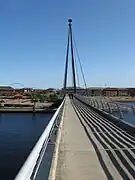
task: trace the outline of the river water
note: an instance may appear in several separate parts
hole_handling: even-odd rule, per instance
[[[129,109],[127,112],[123,112],[123,120],[130,124],[135,125],[135,113],[133,113],[133,112],[130,108],[130,112]],[[133,106],[135,110],[135,102],[122,102],[122,104],[129,105],[129,106]],[[115,116],[120,117],[120,114],[117,112],[113,113]]]
[[[0,113],[0,180],[13,180],[29,154],[39,138],[42,133],[49,122],[53,114],[49,113],[50,114],[45,114],[41,113],[41,114],[23,113]],[[129,112],[128,113],[124,113],[124,120],[129,123],[135,125],[135,116],[133,113]],[[135,101],[134,103],[126,103],[125,101],[125,104],[135,105]],[[119,114],[116,115],[119,117]]]
[[[36,143],[42,133],[44,129],[47,125],[52,115],[51,113],[47,114],[35,114],[35,115],[31,113],[6,113],[4,114],[0,114],[0,180],[13,180],[18,171],[25,161],[27,157]]]

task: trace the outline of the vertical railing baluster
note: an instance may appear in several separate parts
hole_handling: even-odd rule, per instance
[[[95,100],[96,99],[93,99],[94,107],[96,107]]]
[[[99,109],[99,107],[98,100],[96,98],[95,101],[97,105],[97,109]]]
[[[117,102],[116,104],[117,108],[119,113],[120,113],[120,119],[123,119],[124,117],[120,107],[119,106]]]
[[[100,100],[101,104],[101,108],[104,112],[104,106],[102,100]]]
[[[107,105],[109,109],[110,114],[112,114],[112,110],[110,105],[108,101],[107,104]]]
[[[91,99],[89,97],[89,105],[91,105]]]
[[[93,99],[91,97],[91,106],[93,106]]]
[[[131,108],[134,115],[135,115],[135,109],[133,105],[131,105]]]

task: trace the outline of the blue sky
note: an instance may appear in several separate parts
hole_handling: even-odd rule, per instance
[[[67,39],[67,19],[71,17],[73,20],[73,31],[79,52],[88,86],[112,86],[125,87],[130,86],[135,87],[135,9],[135,0],[65,0],[47,0],[1,0],[0,3],[0,84],[5,84],[20,83],[30,87],[44,88],[51,87],[62,88],[63,81],[65,58]]]

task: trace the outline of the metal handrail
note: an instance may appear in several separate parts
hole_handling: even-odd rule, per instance
[[[44,153],[47,146],[49,140],[50,134],[50,133],[52,130],[54,126],[54,124],[64,104],[65,100],[65,98],[51,119],[49,123],[40,137],[38,141],[34,147],[30,154],[26,160],[24,164],[17,175],[15,179],[16,180],[31,180],[31,177],[35,168],[37,165],[38,160],[40,157],[42,149],[44,148]],[[38,166],[39,168],[39,165]]]
[[[119,119],[123,120],[125,115],[125,112],[129,112],[133,113],[134,117],[135,115],[135,106],[128,105],[122,104],[124,103],[116,102],[108,101],[107,99],[103,98],[95,99],[97,98],[92,97],[88,97],[79,95],[75,95],[75,97],[76,97],[85,103],[86,103],[95,108],[110,114],[111,115],[118,117],[117,116],[116,114],[115,116],[115,111],[117,111],[118,112],[120,116]],[[90,101],[87,102],[86,99],[87,97]],[[89,102],[91,101],[92,103]]]

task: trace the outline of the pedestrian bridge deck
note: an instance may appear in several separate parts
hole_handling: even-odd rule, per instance
[[[86,180],[90,179],[95,180],[103,179],[103,180],[107,179],[105,174],[101,166],[93,146],[87,136],[82,125],[81,124],[78,117],[75,112],[69,98],[66,98],[64,116],[63,121],[61,138],[60,142],[58,160],[57,165],[56,176],[56,180]]]
[[[71,100],[67,97],[66,97],[64,114],[61,123],[61,127],[60,131],[61,133],[61,137],[59,141],[58,152],[57,158],[54,153],[55,161],[57,160],[57,166],[53,167],[54,162],[52,164],[51,173],[53,170],[53,175],[55,174],[52,179],[50,172],[50,180],[100,180],[107,180],[105,179],[114,180],[123,180],[121,179],[131,180],[135,179],[135,137],[129,134],[105,118],[96,113],[75,98]]]

